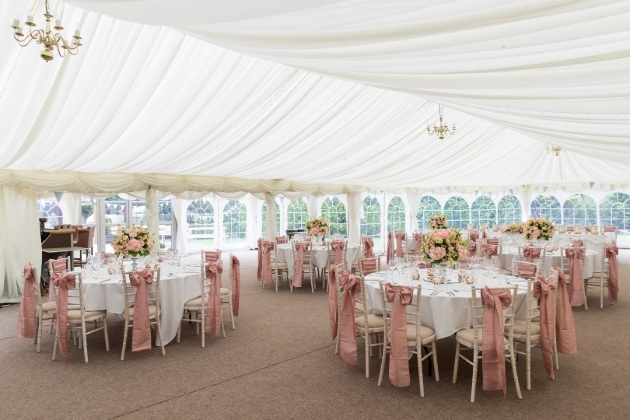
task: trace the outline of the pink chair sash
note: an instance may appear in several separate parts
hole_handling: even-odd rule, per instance
[[[263,241],[260,237],[257,241],[257,246],[258,250],[257,255],[258,259],[257,272],[257,281],[261,282],[262,280],[262,255]]]
[[[528,279],[534,279],[536,271],[536,266],[528,264],[523,264],[521,261],[517,262],[517,276],[521,278]]]
[[[413,289],[410,287],[397,287],[388,282],[385,286],[385,293],[387,301],[392,303],[392,310],[390,330],[391,349],[390,352],[389,377],[391,384],[397,387],[405,387],[410,385],[410,380],[409,367],[407,355],[407,328],[406,311],[405,306],[411,303],[413,296]]]
[[[214,333],[216,337],[220,334],[221,326],[221,300],[220,291],[221,285],[219,279],[219,277],[222,272],[222,261],[217,261],[216,263],[206,266],[206,276],[210,281],[210,288],[206,306],[206,310],[205,331],[208,333]]]
[[[614,226],[604,226],[603,229],[604,232],[614,232],[616,231],[616,227]]]
[[[235,256],[233,256],[231,261],[232,265],[231,277],[232,299],[232,312],[234,316],[239,316],[240,288],[240,263],[239,259]]]
[[[542,356],[545,368],[549,377],[554,379],[553,360],[553,347],[555,334],[554,317],[553,294],[556,289],[552,279],[546,280],[542,275],[538,275],[538,279],[534,284],[534,288],[533,293],[535,298],[539,299],[540,311],[540,336]]]
[[[485,243],[481,245],[481,252],[485,254],[485,258],[488,259],[492,259],[492,255],[497,255],[498,250],[498,246],[496,245],[491,244],[487,243]]]
[[[287,239],[286,236],[277,236],[276,239],[276,243],[280,244],[284,244],[287,243]]]
[[[389,263],[393,258],[394,253],[393,244],[393,237],[392,232],[388,232],[387,237],[386,263],[389,264]]]
[[[364,251],[364,257],[369,258],[374,258],[375,254],[374,253],[373,247],[374,247],[373,239],[369,237],[363,237]]]
[[[334,260],[334,264],[337,265],[342,263],[343,259],[343,250],[345,247],[345,242],[343,241],[332,241],[331,244],[331,248],[335,253]]]
[[[341,284],[344,288],[344,293],[341,317],[340,343],[340,356],[341,360],[350,365],[357,365],[357,350],[355,332],[355,293],[360,290],[360,282],[347,269],[342,275],[340,280]]]
[[[65,270],[58,274],[53,272],[51,279],[52,283],[58,288],[57,299],[57,333],[60,351],[62,356],[67,356],[70,352],[70,348],[68,344],[67,328],[68,320],[68,290],[76,288],[76,279],[74,275],[69,274]]]
[[[572,240],[572,245],[575,247],[580,247],[584,246],[584,242],[582,240],[578,239],[576,240]]]
[[[471,239],[468,243],[467,248],[469,255],[475,255],[477,246],[476,242],[475,242],[472,240]]]
[[[217,251],[205,251],[205,255],[204,257],[206,262],[212,264],[216,263],[219,259],[219,252]]]
[[[615,242],[605,245],[605,255],[608,260],[608,298],[610,302],[616,302],[618,299],[618,260],[617,262],[618,248]]]
[[[584,259],[585,253],[582,248],[567,248],[565,251],[566,257],[570,259],[571,264],[570,267],[570,300],[572,306],[580,306],[584,304],[584,283],[582,266],[579,261]]]
[[[271,258],[271,250],[274,249],[274,242],[267,241],[263,241],[262,250],[262,280],[264,285],[268,285],[272,283],[273,279],[272,273]]]
[[[541,249],[539,248],[528,246],[524,246],[523,249],[523,255],[526,259],[526,261],[531,263],[534,262],[534,258],[539,258],[541,254]]]
[[[34,338],[36,333],[37,302],[36,301],[36,290],[35,273],[30,262],[24,266],[24,283],[23,292],[18,315],[18,322],[17,337],[22,338]]]
[[[482,345],[483,390],[503,390],[504,396],[507,393],[506,382],[504,340],[504,333],[503,310],[510,305],[512,298],[509,290],[491,290],[486,286],[481,292],[481,297],[484,308],[483,314]]]
[[[415,232],[414,235],[415,248],[414,249],[416,253],[418,253],[422,247],[423,237],[424,239],[424,234],[420,232]]]
[[[476,242],[479,238],[479,231],[475,230],[471,230],[469,233],[469,239],[470,241],[474,241]]]
[[[329,278],[328,299],[329,317],[330,321],[331,333],[333,341],[337,336],[338,309],[338,301],[337,290],[336,275],[335,277],[336,267],[332,265],[329,271]]]
[[[398,258],[402,258],[404,254],[403,249],[403,241],[404,241],[406,237],[406,233],[403,231],[397,231],[395,232],[396,240],[396,255]]]
[[[303,243],[295,242],[294,246],[297,252],[297,257],[295,263],[293,278],[293,287],[301,287],[302,283],[303,273],[302,273],[304,261],[304,255],[306,251],[310,245],[310,243]]]
[[[363,270],[363,275],[366,276],[373,273],[377,272],[377,259],[375,258],[363,258],[361,262]]]
[[[565,354],[577,354],[577,344],[574,318],[569,298],[569,294],[567,290],[567,281],[563,271],[558,267],[553,268],[559,272],[558,292],[556,304],[556,336],[557,352]]]
[[[134,305],[132,343],[132,352],[147,350],[151,350],[151,333],[148,302],[147,291],[147,284],[153,284],[153,273],[147,268],[135,270],[130,274],[130,284],[137,288]]]

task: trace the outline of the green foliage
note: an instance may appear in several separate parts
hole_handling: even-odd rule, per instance
[[[223,225],[226,234],[226,238],[231,238],[246,239],[247,227],[247,211],[245,205],[236,200],[230,200],[225,206],[223,212]]]
[[[465,200],[460,197],[455,196],[446,201],[444,208],[444,214],[448,221],[448,227],[453,227],[462,229],[466,229],[470,219],[470,210]]]
[[[564,225],[572,225],[589,226],[597,224],[597,206],[594,200],[589,196],[582,194],[575,194],[568,198],[564,204],[563,209]]]
[[[562,223],[561,216],[561,206],[559,201],[551,194],[541,194],[534,199],[531,204],[531,214],[533,218],[545,218],[550,220],[554,225],[558,225]]]
[[[388,231],[393,232],[397,230],[406,230],[405,215],[405,207],[404,203],[400,197],[393,197],[388,206],[388,213],[387,217],[388,223]]]
[[[322,217],[326,220],[329,225],[329,234],[331,235],[337,233],[347,237],[347,220],[346,209],[343,203],[336,197],[328,197],[322,204],[321,209]]]
[[[522,221],[522,212],[523,212],[521,204],[517,197],[513,195],[507,195],[502,198],[499,202],[498,207],[498,223],[502,225],[507,225],[513,223]]]
[[[375,197],[369,196],[363,200],[363,213],[364,217],[360,220],[360,234],[363,236],[368,236],[372,238],[379,238],[381,233],[381,209],[379,201]]]
[[[298,199],[290,202],[287,209],[287,229],[304,229],[309,218],[308,214],[308,210],[306,202],[302,199]]]
[[[605,226],[615,226],[619,229],[627,230],[630,229],[630,195],[623,193],[614,193],[605,197],[600,204],[600,217],[601,223]]]
[[[496,223],[496,209],[495,205],[493,201],[490,197],[486,196],[481,196],[476,199],[473,203],[471,207],[471,211],[472,223],[475,228],[478,228],[480,224],[484,224],[488,226],[491,226]]]
[[[437,215],[442,214],[442,208],[438,200],[433,197],[429,196],[424,196],[420,201],[420,206],[416,215],[418,222],[419,228],[424,229],[429,229],[429,221],[433,215]]]

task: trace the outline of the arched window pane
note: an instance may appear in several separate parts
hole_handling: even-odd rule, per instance
[[[242,242],[246,240],[247,226],[247,210],[244,204],[237,200],[231,200],[224,206],[223,213],[223,226],[225,234],[225,240],[226,244]]]
[[[360,232],[361,236],[368,236],[374,239],[374,243],[375,247],[380,247],[381,225],[381,210],[379,201],[375,197],[369,196],[363,200],[363,217],[360,221]]]
[[[128,201],[117,195],[114,196],[104,199],[105,236],[106,250],[108,252],[112,251],[110,244],[114,239],[118,231],[119,224],[123,229],[128,225],[127,215],[127,205]]]
[[[417,215],[418,225],[420,229],[429,229],[429,221],[432,216],[442,214],[442,208],[438,200],[430,196],[426,196],[422,197]]]
[[[187,245],[192,249],[196,248],[200,249],[209,247],[214,245],[214,231],[215,227],[214,212],[212,204],[209,201],[202,199],[191,202],[187,209]]]
[[[536,198],[531,202],[531,215],[535,218],[547,218],[554,224],[561,224],[561,206],[558,200],[553,195],[547,194],[536,196]]]
[[[623,193],[614,193],[605,197],[600,204],[600,220],[603,226],[616,226],[619,231],[621,229],[626,230],[630,229],[630,195]]]
[[[512,195],[507,195],[501,199],[498,205],[498,220],[499,224],[504,225],[522,221],[522,208],[521,204],[519,200],[516,196]]]
[[[37,202],[38,208],[38,212],[39,218],[48,218],[47,222],[44,223],[47,228],[53,228],[64,223],[63,220],[63,214],[56,201],[38,200]]]
[[[563,208],[564,224],[569,225],[591,226],[597,224],[597,207],[595,201],[589,196],[582,194],[575,194],[568,198],[564,203]]]
[[[471,209],[471,213],[472,223],[475,228],[479,228],[480,224],[484,224],[488,226],[491,226],[496,223],[496,209],[495,205],[493,201],[490,197],[486,196],[481,196],[476,199],[472,204]]]
[[[329,223],[329,234],[333,234],[337,233],[347,237],[347,228],[346,209],[343,203],[336,197],[330,198],[329,196],[322,204],[321,209],[322,217]]]
[[[138,226],[142,226],[146,227],[148,220],[148,212],[146,208],[146,201],[136,199],[131,201],[132,207],[132,224]]]
[[[262,215],[261,219],[262,223],[262,236],[265,236],[266,229],[267,207],[266,202],[265,201],[262,206]],[[277,234],[280,234],[280,209],[278,203],[273,203],[275,204],[276,212],[276,230]]]
[[[298,199],[290,202],[287,208],[287,229],[305,229],[306,223],[309,219],[308,214],[308,210],[306,202],[302,199]]]
[[[388,231],[393,232],[399,230],[406,231],[405,214],[405,205],[400,197],[393,197],[388,206]]]
[[[448,221],[448,227],[462,228],[466,228],[470,220],[470,210],[467,203],[463,198],[459,197],[452,197],[445,203],[444,210],[444,214]]]

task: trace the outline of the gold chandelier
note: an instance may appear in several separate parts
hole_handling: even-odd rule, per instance
[[[429,135],[437,135],[441,141],[443,140],[446,134],[454,135],[456,128],[455,124],[453,122],[452,130],[449,128],[447,123],[443,121],[442,108],[439,104],[439,127],[436,123],[432,129],[429,124],[427,127],[427,131]]]
[[[25,47],[33,40],[38,44],[43,44],[44,48],[40,53],[41,58],[47,62],[52,60],[54,57],[53,51],[57,48],[58,55],[65,58],[66,52],[76,56],[81,45],[80,29],[76,30],[71,44],[67,41],[60,32],[64,29],[60,20],[55,20],[55,24],[51,31],[51,21],[54,16],[50,14],[49,7],[49,0],[45,0],[45,11],[46,25],[45,29],[33,29],[36,25],[33,16],[28,16],[25,25],[29,27],[29,33],[25,36],[19,21],[17,19],[13,21],[14,37],[18,42],[21,47]]]
[[[556,155],[554,156],[559,156],[560,152],[562,151],[566,151],[566,150],[562,148],[557,146],[547,145],[546,151],[549,153],[553,153]]]

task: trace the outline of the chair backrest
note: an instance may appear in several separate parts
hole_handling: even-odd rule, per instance
[[[285,236],[276,236],[275,242],[277,243],[275,244],[282,244],[287,243],[287,237]]]
[[[129,314],[129,307],[133,307],[137,291],[137,287],[130,284],[130,276],[133,271],[122,271],[123,286],[123,290],[125,306],[124,314]],[[159,288],[160,280],[160,269],[158,268],[155,270],[150,270],[153,276],[153,283],[146,288],[147,294],[148,305],[160,308],[160,292]],[[203,274],[202,278],[206,276]]]
[[[221,251],[220,249],[212,250],[203,250],[202,248],[201,253],[201,264],[203,269],[205,263],[210,262],[216,262],[221,260]]]
[[[307,245],[307,248],[304,253],[303,266],[307,266],[305,265],[312,266],[313,264],[313,252],[312,243],[310,242],[305,242],[303,243]],[[297,261],[298,256],[298,252],[296,249],[294,244],[292,244],[292,250],[294,257],[294,261]]]
[[[407,323],[415,325],[416,329],[416,343],[421,343],[421,297],[421,286],[420,284],[416,287],[412,287],[414,295],[411,302],[406,307],[407,319]],[[385,321],[385,334],[388,334],[391,323],[391,316],[392,310],[388,308],[388,304],[385,292],[385,282],[379,282],[380,293],[383,317]],[[393,285],[392,287],[399,288],[404,286]]]
[[[333,265],[335,261],[335,250],[332,249],[332,242],[334,242],[335,241],[330,241],[327,245],[327,251],[328,263],[329,265]],[[346,257],[348,246],[348,242],[346,241],[341,241],[344,242],[344,247],[342,251],[342,263],[345,268],[346,261]]]
[[[481,299],[481,289],[478,289],[473,286],[471,289],[471,299],[470,301],[472,317],[472,324],[474,335],[474,346],[478,346],[478,340],[482,332],[484,306]],[[508,286],[489,288],[493,291],[504,290],[509,290],[512,295],[512,300],[508,308],[508,315],[506,315],[504,310],[504,328],[508,327],[509,336],[513,337],[513,332],[518,286],[516,285],[510,285]]]
[[[83,293],[82,286],[82,277],[80,272],[72,272],[68,271],[68,273],[75,276],[75,288],[68,288],[68,308],[74,310],[80,310],[82,318],[84,317],[85,310]],[[51,283],[51,286],[54,292],[55,298],[58,294],[58,287]]]
[[[585,253],[587,249],[583,246],[581,247],[560,247],[561,262],[561,266],[560,267],[565,275],[570,275],[571,264],[571,260],[567,257],[566,256],[566,249],[580,248],[584,250]],[[584,260],[579,260],[582,267],[583,269],[583,266]]]
[[[512,275],[522,278],[527,279],[537,279],[538,274],[543,274],[541,263],[539,262],[530,263],[526,261],[519,261],[513,258],[512,263]],[[530,273],[533,268],[534,272],[533,275],[525,275],[525,273]]]
[[[617,231],[617,227],[615,226],[603,226],[602,228],[602,232],[607,233],[616,233]]]
[[[374,272],[378,272],[381,271],[381,267],[380,258],[378,257],[371,258],[363,257],[364,258],[359,258],[358,263],[360,274],[363,277]],[[364,265],[365,261],[366,263],[367,261],[369,266],[371,262],[372,263],[374,267],[374,271],[367,269],[367,271]]]
[[[70,257],[66,257],[64,258],[52,259],[48,260],[48,269],[50,274],[54,273],[58,274],[65,270],[65,271],[70,272]]]

